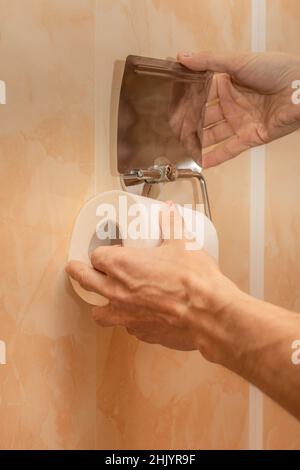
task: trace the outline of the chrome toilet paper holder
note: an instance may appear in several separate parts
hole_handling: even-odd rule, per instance
[[[192,71],[173,60],[155,59],[131,55],[127,57],[121,86],[118,115],[117,152],[118,171],[120,175],[124,189],[129,190],[133,185],[144,184],[148,189],[148,193],[153,184],[171,182],[181,178],[195,178],[199,181],[204,208],[205,215],[211,219],[211,213],[206,182],[202,172],[202,132],[205,108],[213,74],[209,71],[203,72]]]

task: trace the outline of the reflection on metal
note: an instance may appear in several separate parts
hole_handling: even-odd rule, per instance
[[[151,185],[157,183],[174,181],[179,178],[188,178],[195,177],[199,179],[206,216],[211,217],[206,184],[203,176],[201,163],[202,155],[202,131],[205,108],[212,77],[212,72],[197,72],[191,71],[175,61],[146,58],[135,56],[128,56],[126,61],[120,96],[118,122],[118,170],[126,187],[144,183]],[[164,164],[160,163],[163,159]]]

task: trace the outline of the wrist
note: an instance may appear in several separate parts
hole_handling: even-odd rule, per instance
[[[199,351],[205,358],[211,362],[217,363],[245,377],[245,371],[249,366],[249,352],[256,346],[252,342],[257,340],[257,336],[253,330],[257,325],[259,306],[260,301],[241,291],[239,288],[224,276],[219,285],[214,285],[209,303],[209,307],[206,311],[198,310],[196,315],[199,341]]]
[[[223,328],[224,339],[221,353],[219,363],[241,376],[247,379],[253,362],[253,352],[260,349],[259,341],[260,337],[259,332],[263,326],[261,323],[262,318],[260,314],[260,307],[261,301],[239,290],[232,302],[226,306],[220,317]]]
[[[252,297],[236,288],[236,292],[231,292],[232,301],[225,304],[223,308],[211,316],[212,320],[208,329],[208,334],[205,341],[200,344],[199,350],[209,361],[217,363],[231,370],[252,383],[257,382],[257,378],[260,374],[260,385],[266,387],[263,381],[265,375],[260,373],[267,367],[272,368],[274,341],[278,352],[282,347],[282,357],[290,354],[290,345],[294,339],[282,334],[287,323],[287,314],[290,314],[289,321],[295,321],[294,317],[298,316],[273,305]],[[297,329],[295,325],[293,332]]]

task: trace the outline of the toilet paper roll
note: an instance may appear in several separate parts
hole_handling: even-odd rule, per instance
[[[120,244],[126,247],[147,248],[159,246],[162,240],[159,219],[159,215],[166,203],[118,190],[114,190],[100,194],[88,201],[79,213],[75,223],[71,239],[68,260],[79,260],[91,266],[90,257],[93,250],[100,246]],[[194,211],[189,207],[177,206],[183,218],[186,232],[190,239],[186,241],[186,249],[191,250],[202,248],[218,261],[218,239],[215,227],[212,223],[202,212]],[[82,288],[79,283],[71,279],[72,286],[77,294],[84,300],[92,305],[103,306],[109,302],[105,297]],[[177,238],[182,238],[182,226],[174,233]]]

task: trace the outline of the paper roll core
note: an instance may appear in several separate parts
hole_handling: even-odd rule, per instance
[[[91,239],[89,244],[88,251],[89,258],[91,257],[91,253],[98,247],[103,246],[110,246],[119,245],[123,246],[123,240],[121,236],[121,231],[119,225],[114,221],[109,219],[102,222],[96,229],[94,234]],[[104,239],[103,235],[104,233],[108,235]]]

